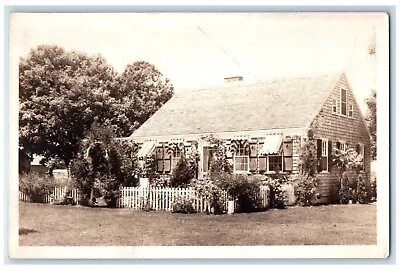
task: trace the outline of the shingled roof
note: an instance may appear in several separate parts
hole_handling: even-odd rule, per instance
[[[314,118],[343,74],[343,72],[276,79],[261,83],[246,85],[227,85],[223,87],[208,89],[186,91],[178,92],[151,117],[129,137],[130,138],[177,135],[260,130],[265,130],[306,127]]]

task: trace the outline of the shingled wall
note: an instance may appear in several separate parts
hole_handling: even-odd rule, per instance
[[[314,129],[314,135],[318,138],[328,139],[334,146],[337,141],[343,141],[347,143],[349,148],[355,149],[357,143],[363,143],[365,146],[364,161],[365,171],[369,185],[370,173],[370,137],[361,112],[357,104],[346,77],[347,76],[343,75],[318,114],[314,121],[316,125]],[[337,193],[340,186],[340,178],[337,169],[332,169],[332,172],[322,172],[317,175],[320,180],[320,184],[318,192],[321,194],[321,203],[331,203],[337,200]],[[339,113],[335,114],[332,113],[332,108],[333,100],[336,99],[340,102],[340,92],[342,88],[346,90],[347,104],[353,104],[354,112],[352,117],[346,116],[340,114],[340,103],[338,106]]]

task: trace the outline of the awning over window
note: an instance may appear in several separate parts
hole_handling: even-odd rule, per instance
[[[139,158],[143,158],[147,156],[154,148],[156,143],[156,141],[145,141],[142,145],[142,146],[138,152],[137,155]]]
[[[265,141],[260,151],[260,155],[277,154],[279,151],[282,144],[282,135],[280,134],[275,134],[273,135],[268,135],[265,137]]]

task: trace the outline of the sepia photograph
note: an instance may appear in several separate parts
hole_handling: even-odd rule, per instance
[[[386,258],[389,254],[389,117],[389,15],[382,12],[320,12],[146,13],[17,13],[9,14],[9,202],[9,253],[12,258],[343,258]]]

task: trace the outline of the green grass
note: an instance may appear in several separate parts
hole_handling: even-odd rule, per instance
[[[239,245],[343,245],[376,244],[376,205],[335,205],[311,207],[294,207],[283,210],[269,210],[265,212],[245,214],[223,215],[218,216],[202,214],[177,214],[166,212],[143,212],[126,209],[111,209],[24,203],[20,203],[20,245],[41,245],[98,246],[105,245],[109,246],[172,245],[188,245],[192,246],[207,245],[212,246]]]

